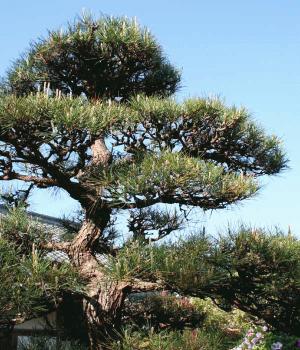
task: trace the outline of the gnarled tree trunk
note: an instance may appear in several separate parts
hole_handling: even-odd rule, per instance
[[[72,262],[77,268],[81,276],[86,282],[85,294],[83,304],[83,308],[90,347],[91,350],[98,350],[106,348],[104,344],[109,338],[114,337],[119,329],[121,312],[122,307],[127,294],[130,290],[130,285],[109,280],[105,275],[95,255],[95,246],[101,237],[105,228],[109,221],[111,213],[110,209],[101,207],[101,199],[99,203],[90,203],[89,207],[85,207],[86,217],[80,230],[69,247],[68,253]],[[107,166],[111,158],[111,154],[106,147],[104,140],[102,137],[94,141],[91,147],[92,151],[92,162],[91,166]],[[101,188],[97,196],[101,197]]]
[[[119,283],[108,279],[101,269],[101,267],[91,249],[92,245],[101,233],[100,229],[90,220],[86,220],[83,224],[81,229],[69,249],[69,255],[73,263],[78,269],[81,276],[86,282],[85,294],[83,304],[83,310],[86,323],[86,327],[91,350],[105,349],[104,342],[116,335],[120,327],[120,319],[122,307],[127,294],[130,290],[130,285],[125,283]]]
[[[89,286],[90,299],[84,301],[84,314],[86,319],[90,349],[97,350],[104,349],[106,342],[111,340],[117,336],[120,330],[121,312],[124,302],[125,297],[130,289],[130,286],[124,283],[119,283],[107,280],[104,277],[103,281],[99,281],[99,284],[93,290],[93,286]]]

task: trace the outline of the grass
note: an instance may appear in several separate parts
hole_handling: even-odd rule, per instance
[[[203,349],[201,350],[222,349],[223,338],[217,333],[209,333],[202,330],[185,330],[181,332],[179,331],[166,331],[155,333],[150,331],[149,333],[133,332],[129,329],[125,330],[122,342],[116,342],[110,346],[110,350],[131,350],[135,349],[138,350],[142,349],[153,350],[181,350],[185,349],[190,350],[196,350]]]

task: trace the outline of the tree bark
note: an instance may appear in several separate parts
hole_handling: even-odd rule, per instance
[[[109,280],[101,270],[101,267],[96,258],[88,248],[87,242],[90,242],[99,235],[99,229],[95,228],[91,222],[85,222],[79,234],[74,241],[69,253],[73,263],[78,269],[81,276],[87,283],[85,290],[83,305],[83,309],[90,349],[95,350],[105,349],[105,343],[110,339],[116,336],[120,326],[120,319],[122,307],[127,294],[131,288],[128,283],[121,283]]]
[[[84,313],[87,324],[87,328],[89,341],[90,350],[99,350],[105,349],[107,344],[113,339],[119,336],[120,330],[121,312],[126,296],[130,290],[130,285],[107,280],[104,276],[103,279],[98,283],[89,285],[89,291],[90,299],[85,299],[84,304]]]
[[[96,257],[94,248],[101,236],[110,219],[111,209],[102,206],[101,201],[93,203],[88,201],[90,207],[84,207],[86,213],[86,217],[81,228],[69,247],[68,253],[74,266],[76,266],[82,278],[86,281],[86,285],[83,304],[83,309],[88,335],[90,350],[98,350],[106,348],[104,344],[109,338],[116,336],[116,332],[119,328],[120,322],[121,311],[125,298],[131,287],[128,283],[121,283],[109,280],[105,275]],[[91,147],[92,153],[92,162],[91,167],[96,166],[107,166],[111,160],[111,154],[108,150],[102,137],[94,141]],[[102,189],[100,189],[98,195],[100,198]]]
[[[94,141],[91,146],[92,156],[92,165],[101,165],[105,166],[109,164],[112,156],[110,151],[107,148],[105,144],[104,137],[100,137]]]

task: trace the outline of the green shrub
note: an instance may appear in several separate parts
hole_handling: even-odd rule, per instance
[[[170,295],[164,296],[156,294],[151,294],[138,299],[131,297],[126,306],[123,319],[126,324],[130,324],[134,326],[134,329],[149,329],[154,328],[155,330],[164,329],[182,329],[187,327],[194,328],[201,326],[206,316],[192,304],[188,298],[178,298]]]
[[[262,230],[253,230],[242,228],[236,233],[230,233],[226,236],[222,237],[218,244],[212,248],[210,259],[212,265],[224,275],[223,279],[210,285],[206,288],[224,309],[235,306],[246,312],[264,320],[276,329],[289,333],[300,335],[300,241],[291,235],[284,235],[280,232],[271,234]]]
[[[241,311],[237,309],[235,309],[229,312],[221,309],[214,304],[211,299],[208,298],[204,299],[194,298],[190,301],[199,312],[205,315],[204,321],[201,327],[208,330],[216,330],[221,331],[225,334],[234,336],[235,335],[238,337],[242,335],[247,331],[254,321],[252,317]]]
[[[35,248],[35,244],[30,239],[25,241],[25,248],[23,244],[19,245],[9,236],[26,235],[29,237],[35,237],[42,227],[36,227],[34,222],[28,217],[24,211],[17,209],[11,212],[5,217],[1,218],[0,225],[0,316],[8,319],[17,317],[21,319],[38,315],[56,306],[59,301],[63,291],[78,291],[81,287],[81,282],[75,270],[67,263],[56,263],[48,259]]]
[[[146,246],[143,242],[135,241],[130,242],[114,257],[110,258],[106,270],[112,278],[121,279],[143,278],[144,280],[159,281],[172,290],[184,295],[203,298],[210,297],[224,310],[230,310],[234,307],[246,312],[266,322],[276,329],[288,333],[300,335],[300,241],[291,235],[285,235],[279,232],[271,233],[261,230],[254,230],[241,227],[239,231],[235,233],[230,232],[218,240],[202,235],[194,235],[185,240],[179,240],[158,245]]]
[[[221,310],[213,304],[211,300],[190,299],[171,296],[152,295],[138,300],[133,299],[131,303],[127,306],[128,311],[125,321],[126,327],[119,343],[114,342],[110,345],[112,349],[145,349],[149,350],[156,349],[163,349],[168,350],[179,349],[183,350],[196,349],[201,349],[220,350],[231,349],[241,341],[247,329],[251,328],[252,322],[247,315],[240,311],[226,312]]]
[[[37,244],[47,239],[47,231],[44,225],[43,225],[29,216],[26,212],[23,206],[8,208],[8,213],[0,218],[0,237],[15,244],[19,246],[19,253],[27,253],[31,251],[32,244],[35,243]]]

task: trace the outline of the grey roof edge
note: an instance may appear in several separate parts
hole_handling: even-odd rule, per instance
[[[73,222],[68,220],[64,220],[59,218],[50,216],[43,214],[38,213],[30,211],[27,211],[28,215],[42,223],[50,225],[59,227],[63,227],[65,226],[64,223],[69,223],[73,225],[74,226],[78,226]],[[9,213],[8,212],[8,208],[5,205],[1,204],[0,205],[0,213],[5,214]]]

